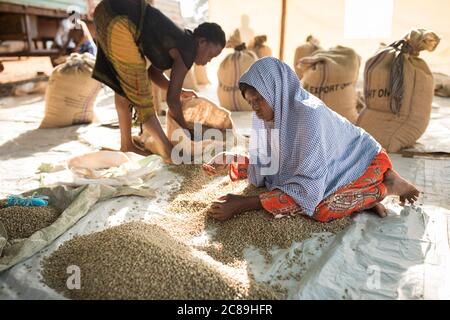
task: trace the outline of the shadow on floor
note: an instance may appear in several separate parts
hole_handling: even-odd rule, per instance
[[[77,140],[79,135],[78,135],[77,131],[81,126],[70,126],[72,127],[45,129],[34,129],[23,133],[11,140],[1,145],[0,146],[0,160],[16,159],[18,158],[27,157],[36,153],[40,153],[45,152],[63,143]]]

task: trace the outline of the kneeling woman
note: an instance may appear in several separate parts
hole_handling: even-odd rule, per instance
[[[258,196],[249,197],[229,194],[214,202],[209,210],[209,215],[220,220],[224,220],[242,212],[264,208],[275,216],[303,214],[321,222],[325,222],[343,217],[359,211],[371,209],[383,218],[386,214],[386,210],[380,202],[388,195],[398,195],[402,204],[406,201],[413,203],[419,195],[419,191],[395,172],[388,156],[377,141],[362,129],[355,126],[341,116],[330,109],[321,101],[302,88],[295,74],[289,66],[277,59],[268,57],[261,59],[254,63],[240,79],[240,90],[255,112],[253,116],[253,128],[251,140],[250,157],[240,155],[220,154],[202,167],[210,174],[216,174],[222,169],[228,168],[231,179],[249,178],[250,183],[258,187],[266,186],[269,191]],[[277,164],[275,173],[266,168],[274,164],[264,165],[261,159],[267,155]],[[275,144],[270,142],[276,135]]]

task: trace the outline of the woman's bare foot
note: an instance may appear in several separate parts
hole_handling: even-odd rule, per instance
[[[384,183],[387,189],[387,195],[395,195],[399,196],[402,207],[407,199],[410,204],[414,203],[417,199],[419,195],[419,191],[415,187],[415,186],[410,183],[393,170],[389,169],[385,174],[383,183]]]
[[[166,164],[173,164],[171,157],[169,152],[164,150],[163,146],[158,145],[155,143],[152,145],[154,149],[150,150],[147,149],[141,139],[137,136],[132,136],[133,143],[137,149],[140,149],[147,154],[144,154],[147,156],[153,154],[155,154],[161,156]],[[169,156],[166,155],[169,154]]]
[[[123,147],[119,150],[122,152],[133,152],[140,155],[144,156],[148,156],[152,153],[144,149],[142,149],[138,147],[133,144],[133,145],[125,147]]]
[[[374,205],[374,206],[368,209],[368,210],[373,212],[377,214],[380,218],[383,218],[387,216],[387,211],[384,205],[378,202]]]

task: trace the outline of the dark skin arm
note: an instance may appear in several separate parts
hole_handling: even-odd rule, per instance
[[[60,54],[66,54],[67,50],[67,48],[69,44],[72,39],[70,36],[68,39],[63,45],[60,50]],[[78,44],[77,47],[74,49],[76,53],[76,51],[78,48]]]
[[[170,80],[162,71],[156,68],[152,65],[151,65],[148,70],[148,74],[151,81],[159,87],[167,91],[169,86]]]
[[[260,200],[258,196],[244,196],[231,194],[227,194],[226,196],[222,197],[215,201],[213,203],[208,211],[208,215],[213,218],[222,221],[229,219],[233,217],[238,214],[248,211],[259,210],[263,208]]]
[[[87,39],[81,31],[77,29],[73,29],[69,31],[68,38],[65,44],[63,44],[62,49],[61,47],[60,53],[65,54],[67,50],[68,44],[73,40],[76,45],[76,46],[73,50],[75,51],[73,52],[78,52],[83,42]],[[78,22],[81,23],[85,23],[83,22]]]
[[[174,61],[172,68],[170,81],[162,71],[151,65],[148,71],[148,74],[150,78],[156,85],[165,90],[167,90],[167,103],[169,108],[169,112],[172,117],[181,127],[186,128],[187,126],[182,111],[180,98],[196,97],[196,95],[193,91],[183,90],[182,86],[186,75],[188,71],[187,67],[186,67],[178,50],[174,48],[169,51],[170,54]]]
[[[231,194],[227,194],[226,196],[220,198],[212,203],[211,207],[208,211],[208,215],[215,219],[223,221],[231,218],[236,215],[247,211],[258,210],[262,209],[262,205],[258,196],[244,196]],[[215,176],[225,170],[232,161],[242,161],[245,156],[226,152],[224,152],[219,154],[203,165],[203,170],[209,175]]]

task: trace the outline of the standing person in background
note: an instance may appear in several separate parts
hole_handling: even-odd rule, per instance
[[[225,46],[225,34],[219,25],[212,23],[202,23],[193,31],[181,29],[167,17],[144,0],[104,0],[95,8],[94,21],[99,47],[93,77],[116,91],[115,102],[118,115],[121,137],[121,151],[143,153],[140,149],[133,144],[131,133],[132,116],[131,110],[135,110],[136,122],[142,125],[161,147],[160,155],[169,163],[173,146],[165,134],[156,115],[152,100],[151,82],[167,91],[167,101],[170,115],[183,128],[187,127],[181,108],[181,98],[196,96],[195,92],[182,89],[184,78],[194,62],[199,65],[205,65],[213,58],[219,55]],[[170,80],[165,76],[163,71],[172,69]]]
[[[69,44],[72,40],[76,46],[70,52],[76,52],[81,54],[86,52],[96,56],[97,52],[97,47],[89,30],[85,22],[80,20],[76,23],[75,27],[70,30],[66,42],[63,46],[61,50],[63,53],[66,52]]]
[[[241,17],[241,25],[239,28],[239,32],[241,37],[241,41],[246,43],[247,45],[254,39],[255,35],[253,30],[250,26],[250,19],[248,15],[244,13]]]

